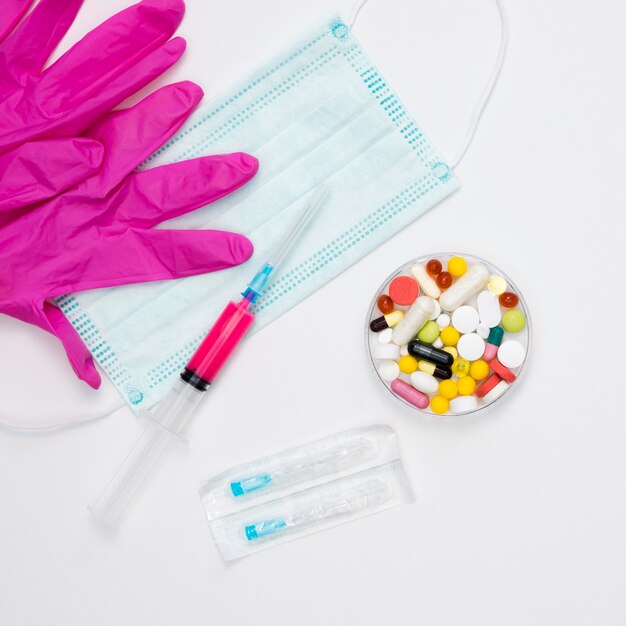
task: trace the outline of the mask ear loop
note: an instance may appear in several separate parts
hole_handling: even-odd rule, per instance
[[[460,163],[470,146],[474,138],[482,116],[491,97],[501,72],[505,59],[509,36],[509,28],[507,15],[502,0],[494,0],[500,17],[501,31],[500,43],[497,57],[488,79],[474,107],[464,139],[450,162],[450,166],[454,168]],[[361,10],[369,0],[356,0],[349,13],[346,23],[351,30]]]
[[[62,421],[39,425],[25,425],[18,422],[6,421],[0,417],[0,429],[22,433],[40,433],[63,430],[99,420],[109,416],[127,405],[123,400],[112,404],[101,413],[84,416],[74,417]]]

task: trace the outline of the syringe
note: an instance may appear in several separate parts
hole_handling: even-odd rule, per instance
[[[152,413],[143,414],[149,419],[148,425],[108,485],[90,510],[99,519],[110,525],[114,525],[172,440],[183,439],[181,434],[208,387],[251,325],[255,318],[250,308],[270,281],[328,193],[326,185],[320,185],[312,193],[302,213],[292,228],[242,293],[242,299],[238,302],[229,302],[207,335],[184,368],[174,386]]]

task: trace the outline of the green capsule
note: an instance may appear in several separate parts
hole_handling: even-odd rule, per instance
[[[491,328],[487,341],[487,343],[497,347],[501,344],[504,333],[503,328],[499,326],[494,326],[496,327]]]

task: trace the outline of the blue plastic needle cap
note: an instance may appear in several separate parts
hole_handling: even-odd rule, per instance
[[[264,487],[272,481],[271,474],[260,474],[255,476],[250,477],[234,482],[230,484],[231,491],[235,497],[240,496],[250,492],[255,491]]]
[[[231,486],[231,490],[234,496],[240,496],[244,494],[245,493],[240,482],[234,482],[229,486]]]
[[[256,529],[256,525],[250,525],[245,527],[245,530],[246,536],[249,541],[258,538],[258,535]]]
[[[246,526],[245,529],[246,536],[249,541],[266,536],[274,534],[287,526],[287,522],[282,519],[271,519],[260,523]]]

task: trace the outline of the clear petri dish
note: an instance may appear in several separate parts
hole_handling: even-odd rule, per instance
[[[392,397],[422,415],[440,420],[478,414],[497,406],[517,388],[526,369],[531,345],[532,327],[528,306],[520,290],[507,274],[494,264],[480,257],[465,253],[447,252],[431,254],[414,258],[392,272],[383,282],[375,292],[367,312],[365,328],[365,343],[369,359],[376,376]],[[475,379],[476,388],[474,393],[447,398],[450,406],[445,412],[441,412],[442,406],[437,407],[439,412],[432,410],[432,398],[442,395],[439,389],[432,391],[433,380],[419,374],[416,378],[410,373],[399,372],[391,362],[399,363],[401,357],[407,355],[408,344],[395,346],[389,335],[393,335],[393,328],[374,332],[370,326],[372,321],[384,316],[378,307],[378,298],[384,294],[389,295],[390,284],[399,276],[415,278],[411,269],[417,264],[425,267],[428,261],[435,259],[441,262],[443,271],[447,271],[448,261],[455,256],[465,260],[468,270],[475,264],[486,268],[489,278],[500,276],[506,283],[505,292],[516,294],[519,303],[512,307],[501,306],[498,292],[502,287],[501,281],[487,282],[475,293],[456,308],[469,307],[478,313],[478,296],[485,291],[490,291],[488,284],[494,288],[500,315],[516,310],[522,312],[525,322],[518,332],[510,332],[504,329],[501,321],[495,325],[503,329],[502,338],[494,360],[482,357],[467,359],[470,365],[479,360],[488,362],[489,370],[487,376]],[[476,334],[487,344],[494,320],[485,318],[490,323],[484,325],[479,312],[480,329],[471,330],[476,315],[469,310],[470,323],[467,327],[468,309],[455,316],[456,325],[460,326],[459,335]],[[452,372],[449,379],[457,384],[463,374],[463,363],[456,362],[463,354],[455,356],[453,365],[442,365],[440,370],[433,372],[428,359],[416,357],[425,374],[434,377],[438,385],[449,374],[444,371],[448,367]],[[431,344],[432,335],[425,341],[419,341],[416,332],[413,338],[423,345],[434,347],[440,351],[451,347],[459,351],[459,344],[441,346],[441,337]],[[481,344],[473,337],[460,342],[470,356],[474,357]],[[436,301],[435,310],[429,321],[437,323],[440,296],[431,299]],[[405,313],[410,308],[409,304],[398,305],[394,302],[394,309]],[[472,381],[465,380],[464,393],[471,387]],[[452,278],[452,286],[461,280],[461,276]],[[446,395],[451,395],[450,389],[455,387],[447,383]],[[441,310],[446,314],[452,318],[454,311]],[[419,297],[427,295],[420,285]],[[409,370],[416,365],[408,359]],[[483,395],[482,393],[491,386],[495,388]],[[454,327],[455,323],[451,320],[449,326]],[[441,295],[448,290],[441,289]],[[493,365],[499,372],[492,370]]]

